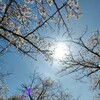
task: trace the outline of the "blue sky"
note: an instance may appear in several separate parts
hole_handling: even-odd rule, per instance
[[[9,53],[9,52],[0,58],[2,62],[0,65],[1,67],[0,71],[4,72],[8,71],[13,73],[13,74],[5,78],[4,81],[6,84],[7,82],[10,90],[10,95],[15,94],[18,92],[17,89],[23,83],[27,83],[29,80],[29,76],[33,73],[35,68],[37,68],[37,71],[41,73],[44,77],[46,76],[51,77],[55,80],[58,81],[59,79],[60,83],[65,87],[63,88],[68,88],[76,98],[77,96],[81,95],[80,100],[91,100],[93,95],[93,93],[87,89],[89,89],[89,83],[83,83],[77,82],[71,78],[75,76],[73,75],[66,76],[62,77],[59,77],[59,75],[56,75],[57,71],[59,68],[57,63],[56,63],[51,66],[50,64],[39,57],[39,60],[37,62],[32,59],[28,57],[22,58],[19,54],[13,53]],[[79,37],[84,30],[85,27],[88,26],[88,31],[86,35],[86,37],[88,37],[94,32],[92,31],[99,30],[100,28],[100,0],[79,0],[80,7],[81,11],[85,14],[77,21],[71,18],[69,22],[68,20],[68,25],[72,27],[73,29],[77,34],[75,37]],[[62,38],[60,36],[56,38],[60,38],[58,39]],[[84,81],[88,82],[87,79]],[[50,34],[49,32],[48,36]]]

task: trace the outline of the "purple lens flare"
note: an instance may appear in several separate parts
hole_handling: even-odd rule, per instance
[[[31,91],[32,90],[28,89],[26,91],[29,96],[31,92]]]

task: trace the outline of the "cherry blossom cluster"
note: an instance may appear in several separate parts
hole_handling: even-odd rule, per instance
[[[19,100],[26,100],[27,99],[25,95],[20,95],[14,96],[14,95],[10,97],[8,95],[9,89],[7,84],[3,85],[1,81],[0,82],[0,100],[4,100],[9,99],[11,100],[15,98]]]
[[[4,12],[6,7],[6,4],[2,2],[0,2],[0,12]]]
[[[8,10],[8,11],[3,20],[1,24],[1,26],[2,26],[13,31],[15,34],[19,34],[22,35],[21,32],[27,34],[29,31],[30,30],[26,27],[29,27],[31,23],[31,18],[36,19],[37,19],[37,15],[32,13],[32,8],[27,6],[26,4],[22,4],[18,2],[14,3],[12,3]],[[23,47],[26,43],[28,46],[28,43],[23,39],[8,32],[7,33],[2,30],[0,31],[2,31],[1,34],[5,37],[10,40],[11,44],[12,42],[16,44],[18,48]],[[38,35],[32,34],[28,36],[27,39],[28,39],[33,43],[39,46],[43,43],[45,42],[40,39],[39,41]],[[41,4],[41,0],[35,0],[38,2],[37,5],[38,10],[40,15],[42,16],[45,21],[46,18],[46,11],[45,7]],[[42,20],[37,20],[36,23],[36,27],[40,25],[42,22]],[[50,4],[51,7],[52,0],[50,1],[51,0],[47,0],[48,4]],[[31,0],[26,0],[25,3],[32,2],[34,1]],[[6,7],[4,7],[5,3],[2,2],[0,3],[4,6],[0,6],[2,7],[2,9]],[[0,20],[2,20],[2,16],[3,17],[1,13],[0,17]],[[2,13],[4,13],[4,10],[1,11],[3,11]],[[24,31],[23,29],[24,27]]]
[[[32,25],[31,21],[32,22],[33,20],[33,25],[35,27],[39,26],[43,21],[44,20],[46,20],[46,11],[45,7],[41,4],[41,0],[37,0],[35,1],[39,3],[36,3],[36,7],[37,6],[35,9],[31,9],[33,8],[27,6],[27,4],[22,4],[18,2],[11,4],[11,5],[8,10],[6,15],[1,24],[2,25],[7,28],[9,29],[9,28],[16,33],[19,34],[21,29],[25,28],[25,30],[23,30],[24,32],[22,32],[27,34],[26,31],[28,30],[27,27],[30,27],[28,26]],[[2,14],[0,14],[0,19],[1,21],[6,7],[6,4],[2,2],[0,2],[0,12],[1,10]],[[40,15],[38,15],[38,20],[37,18],[37,14],[32,13],[35,11],[33,10],[37,10]],[[25,3],[33,2],[35,0],[25,0]],[[50,1],[51,0],[47,0],[48,4],[51,4],[52,0]],[[41,19],[42,17],[42,21]],[[34,21],[35,20],[37,21]]]
[[[83,14],[84,13],[79,13],[80,8],[79,5],[78,0],[68,0],[68,2],[67,9],[68,13],[66,17],[68,18],[66,19],[71,19],[69,18],[74,17],[77,21]]]
[[[34,4],[35,0],[28,0],[24,0],[24,2],[29,4],[33,4],[33,2]],[[49,6],[51,6],[53,4],[53,0],[46,0]],[[37,0],[36,1],[37,2],[40,3],[43,1],[41,0]]]
[[[96,52],[99,56],[100,54],[100,47],[99,49],[100,41],[100,33],[97,29],[97,31],[94,31],[92,36],[88,39],[88,44],[91,51]],[[91,59],[97,63],[98,65],[100,62],[100,57],[96,55],[93,55]]]
[[[0,22],[1,20],[0,27],[2,27],[3,27],[3,29],[1,28],[0,31],[1,31],[0,34],[7,39],[8,39],[9,43],[9,45],[11,45],[15,46],[19,49],[26,52],[33,51],[37,52],[39,51],[35,49],[33,45],[35,45],[35,47],[40,48],[43,50],[46,50],[46,48],[50,47],[51,44],[47,42],[45,42],[45,39],[41,39],[40,34],[37,33],[43,32],[41,30],[41,29],[45,31],[50,30],[51,30],[51,32],[55,31],[54,25],[55,26],[60,30],[60,26],[64,26],[67,28],[64,21],[65,21],[66,17],[65,17],[60,14],[61,10],[60,12],[61,9],[65,9],[65,5],[67,8],[68,13],[67,18],[69,18],[73,15],[73,13],[75,17],[80,15],[80,13],[78,13],[79,7],[79,3],[74,0],[69,0],[65,2],[66,4],[67,5],[62,4],[61,6],[56,5],[54,0],[23,0],[23,2],[18,1],[16,0],[12,0],[11,4],[9,0],[7,0],[9,1],[5,3],[5,2],[1,0],[0,3]],[[7,31],[8,29],[10,31]],[[27,49],[25,48],[26,46],[27,48]],[[70,17],[68,16],[70,15]],[[6,31],[4,31],[5,29]],[[68,29],[67,30],[68,32]]]
[[[96,46],[100,44],[100,34],[98,30],[92,33],[94,34],[88,39],[89,44],[93,47],[94,46]]]
[[[1,80],[0,81],[0,99],[4,99],[5,100],[6,99],[5,95],[8,95],[9,89],[7,84],[6,83],[3,87]]]
[[[53,0],[45,0],[47,1],[41,0],[25,0],[23,1],[26,3],[22,4],[19,2],[13,2],[8,9],[7,13],[1,24],[5,27],[9,28],[13,31],[18,34],[22,33],[26,34],[28,34],[26,33],[30,31],[26,31],[31,29],[27,28],[33,26],[34,28],[39,26],[47,19],[48,19],[49,15],[48,17],[49,12],[48,14],[49,8],[47,11],[47,5],[51,6],[50,7],[51,10],[53,8],[51,7],[53,4]],[[79,9],[79,6],[78,1],[74,0],[68,0],[67,6],[67,10],[68,12],[67,16],[68,20],[72,15],[73,17],[74,15],[75,19],[79,19],[79,18],[82,14],[83,13],[78,13]],[[0,19],[2,19],[6,6],[7,5],[3,2],[0,2],[0,12],[1,10],[2,14],[0,14]],[[58,13],[58,17],[59,18],[55,19],[53,15],[49,20],[52,22],[54,22],[54,20],[56,20],[55,24],[57,21],[58,23],[62,22],[62,20],[61,15],[60,17]],[[45,29],[47,25],[46,24],[43,28]],[[23,29],[24,27],[24,31]],[[29,4],[31,5],[28,5]],[[36,12],[38,13],[35,13]]]

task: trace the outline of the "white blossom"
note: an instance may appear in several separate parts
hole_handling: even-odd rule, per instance
[[[37,15],[35,14],[33,14],[33,18],[36,19],[37,19]]]
[[[66,17],[67,19],[71,19],[69,18],[71,17],[69,13]]]
[[[31,23],[32,22],[28,21],[25,23],[29,26]]]
[[[61,23],[62,21],[62,19],[59,15],[58,20],[58,22]]]
[[[18,26],[15,26],[14,31],[14,33],[19,34],[20,28],[22,27]]]
[[[45,9],[41,10],[43,9],[39,10],[40,15],[44,15],[42,16],[46,15],[46,10]]]
[[[6,5],[5,3],[2,3],[0,9],[1,12],[4,12],[5,11]]]
[[[14,27],[14,23],[10,21],[8,24],[10,25],[8,26]]]
[[[51,6],[53,4],[53,0],[47,0],[48,5]]]
[[[46,20],[47,19],[46,16],[43,16],[43,20]]]
[[[79,6],[78,2],[74,2],[74,6],[76,7],[80,7]]]
[[[73,17],[77,20],[80,18],[78,17],[80,16],[76,15]]]
[[[36,22],[36,26],[39,26],[41,24],[41,20],[40,20]]]
[[[26,12],[25,15],[25,17],[30,18],[31,16],[31,12]]]
[[[25,3],[29,3],[31,1],[29,0],[24,0]]]
[[[54,17],[51,17],[50,20],[52,22],[54,22]]]
[[[22,47],[22,44],[20,40],[17,44],[17,47],[20,48]]]
[[[41,0],[36,0],[37,2],[41,2]]]
[[[34,2],[34,0],[30,0],[30,3],[33,4]]]

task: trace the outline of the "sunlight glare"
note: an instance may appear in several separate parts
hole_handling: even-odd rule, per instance
[[[58,43],[55,48],[53,56],[54,59],[64,59],[65,57],[66,52],[67,54],[67,46],[63,43]]]

